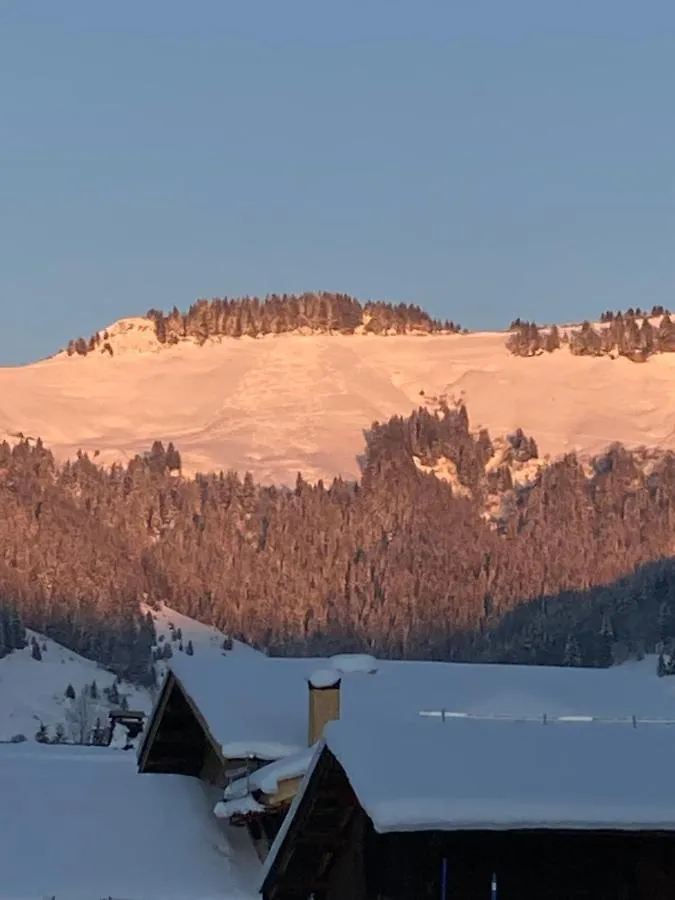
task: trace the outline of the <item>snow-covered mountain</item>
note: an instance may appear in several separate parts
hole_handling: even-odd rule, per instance
[[[100,349],[83,357],[64,353],[28,366],[0,369],[0,438],[39,437],[61,458],[73,456],[81,447],[105,464],[147,451],[154,440],[173,441],[181,453],[185,472],[226,469],[251,470],[259,480],[290,483],[300,469],[307,478],[358,475],[358,457],[364,449],[363,429],[394,414],[407,414],[431,395],[466,401],[474,428],[488,427],[493,436],[505,435],[520,427],[536,438],[541,456],[573,450],[595,454],[615,440],[630,446],[675,447],[675,354],[657,355],[641,366],[624,359],[577,357],[563,351],[523,360],[506,352],[504,332],[384,336],[357,334],[294,334],[209,340],[202,345],[187,339],[173,345],[158,343],[149,319],[123,319],[105,331],[113,355]]]

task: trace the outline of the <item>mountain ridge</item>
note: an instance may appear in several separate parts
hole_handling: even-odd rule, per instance
[[[406,415],[429,398],[444,396],[469,403],[477,428],[486,427],[495,435],[508,435],[519,428],[536,435],[542,457],[556,458],[568,451],[591,457],[617,441],[629,447],[675,448],[675,354],[656,355],[640,367],[626,359],[553,353],[525,359],[510,354],[505,345],[506,332],[395,334],[284,333],[255,338],[218,336],[201,343],[191,335],[176,343],[160,344],[149,318],[122,319],[101,333],[101,352],[69,358],[66,352],[26,366],[0,369],[0,438],[41,437],[60,460],[75,458],[80,449],[102,464],[125,463],[158,440],[178,446],[186,473],[226,470],[250,471],[265,483],[292,484],[299,470],[309,480],[359,477],[364,430],[394,415]],[[102,348],[106,341],[113,345],[113,357]]]

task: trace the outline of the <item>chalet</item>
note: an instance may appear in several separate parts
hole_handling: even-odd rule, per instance
[[[675,897],[675,783],[672,778],[675,723],[637,720],[520,719],[445,716],[401,728],[391,725],[363,730],[346,721],[330,723],[313,756],[310,767],[265,862],[261,889],[264,900],[417,900],[423,898],[492,900],[665,900]]]
[[[139,772],[192,775],[220,792],[214,810],[216,817],[248,828],[261,858],[265,859],[305,776],[327,724],[336,720],[364,736],[389,729],[398,735],[420,726],[421,712],[437,713],[451,719],[453,712],[521,717],[608,716],[668,717],[675,707],[673,688],[652,671],[630,665],[608,670],[375,660],[368,655],[343,655],[330,658],[295,659],[233,654],[215,658],[174,657],[139,750]],[[419,746],[420,755],[405,762],[402,771],[424,765],[424,745]]]
[[[319,669],[320,660],[270,659],[256,655],[243,658],[198,662],[193,659],[178,660],[167,674],[139,750],[139,773],[188,774],[222,790],[222,800],[215,807],[215,815],[247,826],[262,856],[266,854],[309,764],[311,749],[321,737],[325,723],[339,717],[343,668],[353,675],[375,672],[376,665],[371,656],[334,657],[330,668]]]

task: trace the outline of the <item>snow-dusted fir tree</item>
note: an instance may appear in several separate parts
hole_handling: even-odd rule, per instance
[[[581,652],[578,641],[574,635],[570,634],[567,639],[564,651],[563,666],[580,667],[582,664]]]

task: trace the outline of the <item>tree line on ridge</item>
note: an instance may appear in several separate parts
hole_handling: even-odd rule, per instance
[[[197,300],[184,314],[175,307],[167,313],[151,308],[145,316],[153,322],[158,342],[169,345],[191,338],[201,344],[210,339],[252,337],[296,332],[353,334],[360,330],[367,334],[458,333],[462,330],[455,322],[435,319],[417,305],[380,302],[360,302],[347,294],[323,292],[296,295],[273,294],[263,298],[252,297]],[[67,354],[84,356],[98,349],[113,355],[113,348],[107,332],[99,332],[86,339],[82,337],[69,341]]]
[[[608,311],[602,314],[599,327],[595,327],[587,320],[579,328],[571,329],[567,332],[554,325],[549,328],[541,328],[536,323],[516,319],[511,324],[506,346],[510,353],[517,356],[529,357],[553,352],[566,345],[572,354],[578,356],[598,356],[623,357],[635,362],[645,362],[654,354],[675,352],[675,326],[667,310],[660,306],[655,306],[649,316],[638,310],[629,309],[626,313]],[[659,318],[658,324],[652,323],[651,318]]]

